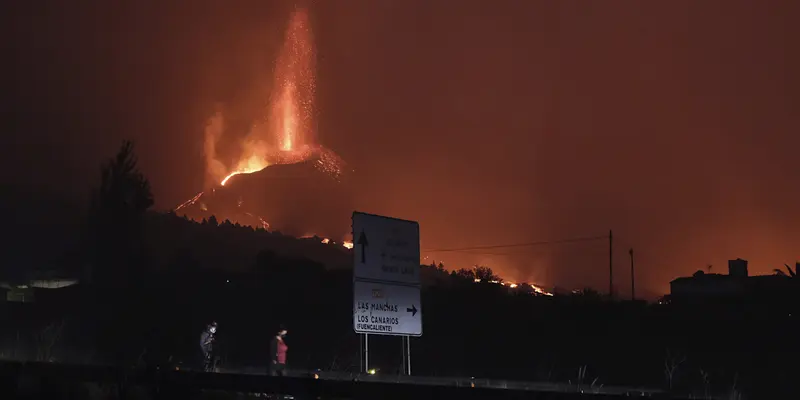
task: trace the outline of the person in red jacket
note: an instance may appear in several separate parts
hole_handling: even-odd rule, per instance
[[[288,347],[283,340],[288,332],[285,327],[281,326],[278,331],[275,337],[272,339],[270,347],[270,358],[269,371],[272,376],[285,376]]]

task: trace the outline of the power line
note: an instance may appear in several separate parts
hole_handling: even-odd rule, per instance
[[[541,250],[530,251],[534,249],[522,249],[515,251],[502,252],[467,250],[453,250],[449,252],[470,255],[501,256],[508,256],[512,257],[536,255],[537,254],[553,254],[552,250]],[[598,254],[607,252],[607,250],[600,250],[596,249],[592,250],[582,249],[583,250],[567,249],[563,249],[563,251],[573,254],[577,253],[582,254]],[[439,253],[436,251],[430,251],[422,250],[422,253],[429,253],[434,252]],[[561,251],[560,249],[555,251]]]
[[[581,237],[556,240],[530,242],[511,244],[488,245],[457,248],[434,249],[424,250],[421,252],[430,253],[455,252],[461,252],[473,250],[483,250],[503,248],[524,247],[555,244],[569,243],[609,239],[608,236],[593,236],[591,237]]]

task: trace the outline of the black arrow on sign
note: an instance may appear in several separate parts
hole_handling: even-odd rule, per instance
[[[412,313],[412,317],[415,316],[415,315],[417,312],[418,311],[414,305],[412,303],[412,307],[411,308],[407,308],[407,312],[408,312]]]
[[[366,261],[365,254],[365,250],[368,245],[369,244],[365,233],[362,231],[357,242],[357,243],[361,248],[361,263],[365,263]]]

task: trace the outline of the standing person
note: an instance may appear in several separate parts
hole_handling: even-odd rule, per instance
[[[270,346],[270,358],[269,371],[271,376],[285,376],[288,347],[285,343],[284,338],[288,332],[285,327],[281,326],[276,335],[272,340]]]
[[[203,359],[203,370],[206,372],[213,372],[213,344],[217,327],[217,322],[213,322],[208,325],[201,335],[200,340],[200,346]]]

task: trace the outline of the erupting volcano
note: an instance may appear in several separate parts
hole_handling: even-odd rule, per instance
[[[300,235],[312,232],[326,236],[341,237],[347,232],[349,211],[343,201],[347,191],[341,184],[346,178],[345,164],[339,156],[318,144],[316,139],[314,106],[315,88],[315,48],[309,19],[306,10],[300,9],[292,13],[286,32],[284,42],[276,61],[274,79],[266,113],[252,123],[250,130],[240,142],[239,150],[228,163],[217,152],[218,144],[226,139],[226,120],[221,110],[210,119],[205,131],[206,189],[177,207],[175,211],[194,219],[206,218],[212,215],[238,223]],[[344,222],[334,216],[340,213],[344,216]]]

